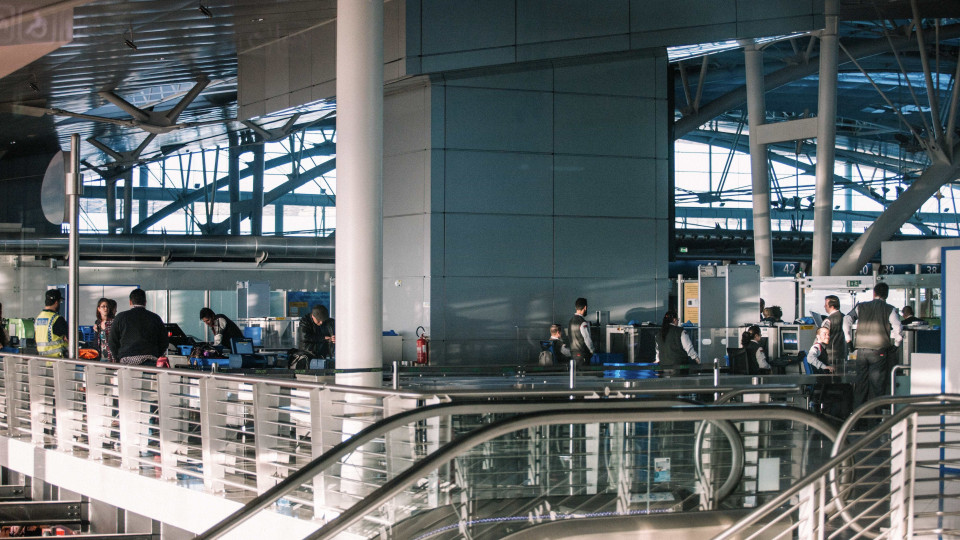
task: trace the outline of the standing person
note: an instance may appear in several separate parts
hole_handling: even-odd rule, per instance
[[[902,341],[902,327],[898,311],[886,302],[889,287],[884,281],[876,284],[873,290],[873,300],[859,303],[844,317],[843,326],[845,337],[848,342],[852,341],[852,325],[857,321],[857,331],[854,345],[857,351],[856,366],[857,374],[854,389],[856,407],[873,398],[887,394],[889,371],[891,367],[889,360]]]
[[[681,376],[688,374],[687,368],[679,368],[675,367],[693,362],[699,365],[700,359],[693,345],[692,341],[679,325],[678,314],[674,311],[667,311],[664,315],[660,331],[655,335],[656,361],[663,369],[662,376],[668,377],[676,375]]]
[[[58,289],[51,289],[46,291],[44,297],[45,307],[35,319],[34,328],[38,355],[54,358],[62,358],[67,356],[69,326],[65,318],[58,314],[61,305],[62,295]]]
[[[117,362],[109,346],[109,337],[114,319],[116,315],[116,302],[106,298],[100,298],[97,303],[96,320],[94,327],[96,338],[96,343],[101,355],[101,361]]]
[[[824,370],[830,373],[834,372],[835,368],[827,363],[828,359],[830,336],[831,331],[828,327],[823,326],[817,330],[816,341],[812,346],[807,355],[806,359],[808,364],[814,368],[820,370]]]
[[[550,335],[549,339],[550,347],[548,351],[552,356],[552,365],[559,365],[567,361],[571,356],[571,351],[562,336],[562,327],[558,324],[552,324],[550,328]]]
[[[6,330],[5,325],[2,324],[3,319],[2,312],[2,303],[0,303],[0,348],[5,347],[8,339],[6,335]]]
[[[575,302],[575,314],[570,320],[569,325],[571,357],[576,361],[577,365],[585,365],[589,363],[591,357],[596,351],[590,333],[590,326],[584,317],[588,307],[587,299],[580,297]]]
[[[909,306],[905,306],[901,311],[902,316],[901,325],[904,326],[915,323],[927,323],[922,319],[914,316],[913,308]]]
[[[748,362],[758,370],[765,370],[769,371],[770,367],[764,350],[760,343],[761,337],[761,331],[759,325],[752,325],[741,335],[741,347],[747,350]]]
[[[840,311],[840,302],[838,297],[834,295],[825,296],[824,307],[827,317],[823,319],[822,327],[829,329],[829,341],[827,349],[827,359],[829,364],[836,367],[841,366],[846,362],[848,353],[843,328],[843,315]]]
[[[223,345],[232,348],[233,344],[233,340],[239,340],[244,338],[243,334],[239,327],[233,321],[223,314],[216,314],[211,308],[205,307],[199,311],[199,317],[212,331],[214,335],[213,346]]]
[[[114,356],[121,364],[136,365],[155,365],[158,357],[165,355],[169,343],[168,334],[160,317],[145,308],[146,300],[146,292],[139,288],[133,290],[129,296],[130,309],[117,314],[113,322],[108,340],[108,344]]]
[[[760,298],[760,311],[759,309],[760,319],[761,323],[764,319],[765,300],[762,298]]]
[[[329,312],[325,305],[314,305],[310,314],[301,318],[298,330],[298,347],[309,352],[314,358],[329,358],[334,356],[335,338],[335,320],[329,317]]]

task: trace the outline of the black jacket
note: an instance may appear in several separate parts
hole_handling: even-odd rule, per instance
[[[120,360],[127,357],[145,355],[160,357],[165,355],[169,341],[168,334],[160,317],[154,313],[147,310],[142,306],[135,306],[129,310],[118,313],[113,322],[108,342],[116,360]]]
[[[326,358],[334,356],[334,345],[325,339],[331,337],[335,335],[335,324],[334,319],[330,318],[325,321],[320,325],[314,323],[311,315],[309,314],[300,319],[298,330],[298,348],[306,351],[316,358]]]

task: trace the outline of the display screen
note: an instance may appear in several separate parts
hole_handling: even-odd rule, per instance
[[[793,331],[788,332],[784,330],[781,334],[782,338],[782,351],[797,351],[799,348],[799,344],[798,333]]]

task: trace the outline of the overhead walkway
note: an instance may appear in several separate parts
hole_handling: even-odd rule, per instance
[[[590,523],[625,534],[669,528],[686,537],[704,538],[751,517],[754,509],[763,508],[839,454],[835,424],[807,411],[798,386],[733,386],[656,388],[656,381],[607,393],[593,389],[421,391],[347,387],[319,382],[150,368],[3,354],[0,395],[0,467],[83,496],[94,515],[100,503],[125,509],[170,527],[164,539],[190,536],[247,538],[261,530],[287,538],[535,538],[559,527],[567,538],[588,537]],[[800,520],[792,516],[772,526],[768,515],[743,525],[743,531],[789,531]],[[840,441],[863,440],[863,433],[845,430]],[[944,452],[949,452],[953,433],[944,428]]]

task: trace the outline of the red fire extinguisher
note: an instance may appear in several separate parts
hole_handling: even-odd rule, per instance
[[[417,350],[416,364],[421,365],[429,365],[429,339],[425,332],[425,330],[422,326],[418,326],[417,331],[416,352]]]

